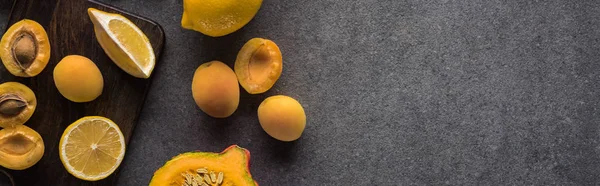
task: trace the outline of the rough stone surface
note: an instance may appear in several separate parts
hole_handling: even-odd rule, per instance
[[[154,72],[154,80],[120,173],[119,185],[146,185],[156,169],[173,156],[186,151],[220,151],[234,143],[251,150],[252,175],[262,185],[600,185],[600,117],[598,109],[600,98],[600,1],[588,0],[569,1],[443,0],[280,1],[266,0],[254,20],[239,31],[225,37],[213,38],[180,27],[182,0],[104,0],[104,2],[155,20],[162,25],[166,33],[166,43],[161,63]],[[284,58],[283,74],[272,90],[262,95],[242,93],[239,109],[229,119],[214,119],[201,112],[194,103],[191,94],[191,82],[194,71],[201,63],[217,59],[233,67],[235,56],[243,44],[254,36],[268,38],[280,45]],[[308,121],[306,130],[298,141],[291,143],[279,142],[269,137],[258,124],[256,110],[261,101],[269,95],[286,94],[299,100],[305,108]],[[6,11],[1,11],[0,21],[6,21]]]

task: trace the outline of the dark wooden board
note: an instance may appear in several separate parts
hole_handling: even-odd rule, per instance
[[[70,175],[64,168],[59,158],[58,145],[61,136],[65,128],[71,123],[84,116],[97,115],[108,117],[117,123],[125,136],[126,141],[129,142],[147,93],[152,77],[148,79],[139,79],[129,75],[116,66],[108,57],[97,42],[94,33],[92,24],[87,14],[87,8],[91,7],[110,12],[117,12],[127,17],[137,25],[148,37],[155,51],[157,59],[159,59],[164,40],[164,33],[159,25],[149,20],[97,2],[81,0],[15,0],[7,26],[25,18],[37,21],[46,29],[51,45],[51,57],[47,66],[38,76],[31,78],[20,78],[12,75],[0,64],[0,82],[17,81],[29,86],[36,94],[38,105],[32,117],[26,124],[40,133],[44,140],[45,152],[40,162],[28,169],[21,171],[8,171],[14,178],[17,185],[29,186],[38,185],[115,185],[119,170],[104,180],[93,182],[82,181]],[[104,80],[104,89],[100,97],[90,103],[73,103],[62,97],[56,88],[53,81],[52,72],[56,64],[65,56],[74,54],[86,56],[96,63],[102,73]],[[155,69],[159,67],[158,60]]]

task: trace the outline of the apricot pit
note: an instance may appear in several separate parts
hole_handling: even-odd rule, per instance
[[[50,57],[50,43],[46,32],[40,24],[32,20],[24,19],[12,25],[3,36],[0,42],[0,57],[7,70],[13,75],[21,77],[32,77],[38,75],[46,66]]]
[[[279,47],[271,40],[260,38],[253,38],[246,43],[238,53],[234,68],[235,69],[235,73],[241,86],[250,94],[256,94],[263,93],[270,89],[273,86],[280,76],[282,71],[282,56]]]
[[[0,130],[0,166],[14,170],[21,170],[26,169],[34,165],[42,158],[45,149],[42,137],[34,130],[24,125],[19,125],[12,128],[7,128]]]
[[[0,84],[0,127],[5,128],[9,128],[24,124],[33,114],[36,107],[37,101],[34,92],[26,86],[20,83],[16,82],[8,82]]]

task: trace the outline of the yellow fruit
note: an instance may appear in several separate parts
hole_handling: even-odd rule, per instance
[[[59,145],[59,150],[60,158],[67,171],[74,176],[82,180],[93,181],[104,179],[114,172],[120,166],[125,154],[125,140],[123,135],[119,128],[114,122],[107,118],[99,116],[87,116],[76,121],[66,128],[61,138]]]
[[[60,93],[66,98],[74,102],[89,102],[101,95],[103,88],[103,78],[101,72],[91,60],[85,57],[77,55],[70,55],[63,58],[56,66],[53,73],[55,84]]]
[[[0,130],[0,166],[14,170],[24,170],[36,164],[43,156],[45,148],[42,137],[34,130],[24,125],[18,125],[12,128],[7,128]]]
[[[8,82],[0,84],[0,127],[5,128],[9,128],[24,124],[24,123],[30,119],[36,109],[37,101],[36,97],[33,91],[27,86],[17,82]]]
[[[291,97],[280,95],[268,97],[260,104],[258,110],[258,117],[261,127],[272,137],[282,141],[293,141],[299,138],[303,133],[306,123],[306,118],[305,113],[300,103]]]
[[[40,24],[35,21],[27,19],[24,19],[12,25],[4,34],[0,42],[0,57],[7,70],[13,75],[21,77],[32,77],[37,75],[46,67],[50,57],[50,43],[46,31]]]
[[[97,40],[106,53],[115,64],[127,73],[135,77],[142,78],[149,78],[155,66],[155,57],[153,49],[146,35],[133,23],[130,20],[119,14],[115,14],[102,11],[92,8],[88,8],[88,14],[94,25],[94,29],[97,39]]]
[[[211,116],[217,118],[224,118],[233,114],[237,108],[239,103],[239,86],[235,74],[231,68],[222,62],[216,61],[212,61],[200,65],[195,72],[192,83],[192,91],[193,97],[196,103],[202,111]]]
[[[186,29],[191,29],[202,33],[209,36],[216,37],[223,36],[234,32],[241,28],[249,22],[253,18],[260,8],[263,0],[246,0],[242,1],[236,0],[184,0],[183,5],[183,13],[181,23],[182,27]]]
[[[234,68],[236,74],[241,86],[250,94],[256,94],[263,93],[270,89],[273,86],[280,76],[282,71],[282,56],[279,48],[273,41],[260,38],[253,38],[246,43],[238,53]]]

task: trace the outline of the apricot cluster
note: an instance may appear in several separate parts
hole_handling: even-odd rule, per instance
[[[240,98],[238,82],[249,94],[258,94],[263,93],[271,89],[281,75],[283,66],[281,52],[278,46],[271,40],[260,38],[253,38],[242,47],[237,56],[233,70],[224,63],[217,61],[213,61],[202,64],[197,68],[192,81],[192,91],[193,97],[198,107],[208,115],[217,118],[223,118],[231,116],[238,107]],[[306,118],[305,113],[300,103],[289,96],[278,95],[269,97],[262,102],[258,109],[258,117],[262,128],[272,137],[282,141],[292,141],[298,139],[303,132],[306,124]]]
[[[29,87],[17,82],[7,82],[0,85],[0,127],[4,128],[0,132],[0,166],[15,170],[22,170],[30,167],[37,163],[42,157],[45,149],[42,137],[34,130],[24,125],[32,116],[36,108],[37,103],[35,94]],[[22,77],[33,77],[37,75],[46,67],[50,57],[50,43],[45,30],[40,24],[32,20],[24,19],[10,26],[0,41],[0,58],[8,71],[15,76]],[[56,66],[53,74],[56,87],[64,97],[74,102],[86,102],[94,100],[101,94],[103,87],[103,79],[99,70],[91,60],[82,56],[72,55],[63,58]]]
[[[37,102],[34,92],[23,84],[15,82],[7,82],[0,85],[0,126],[3,128],[0,132],[0,166],[10,169],[17,170],[22,170],[30,167],[37,163],[42,157],[45,149],[42,137],[37,132],[23,124],[30,118],[35,110]]]
[[[36,109],[37,101],[34,93],[29,87],[17,82],[7,82],[0,84],[0,129],[0,166],[10,169],[17,170],[22,170],[30,167],[37,163],[42,157],[45,149],[42,137],[34,130],[24,125],[31,117]],[[11,25],[0,41],[0,59],[10,74],[20,77],[32,77],[38,75],[46,66],[50,57],[50,45],[47,34],[43,27],[38,23],[32,20],[25,19]]]

